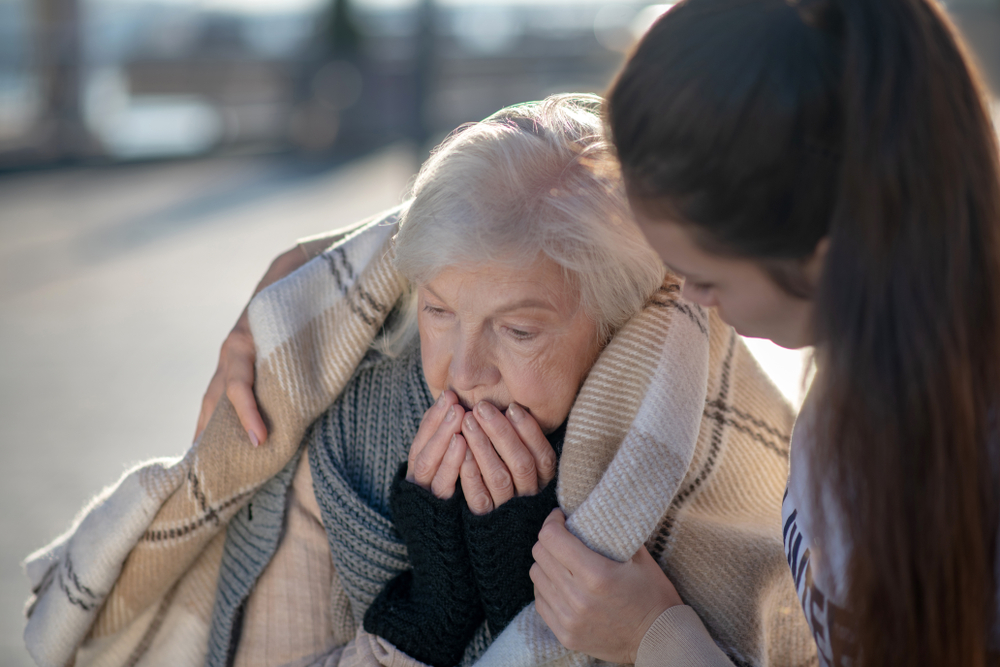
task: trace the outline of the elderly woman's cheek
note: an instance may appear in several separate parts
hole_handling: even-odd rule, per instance
[[[423,322],[418,320],[419,324],[419,333],[421,348],[421,361],[424,378],[430,390],[433,399],[437,400],[441,393],[447,389],[447,371],[449,361],[443,353],[440,337],[435,335]]]
[[[546,354],[540,355],[511,375],[511,380],[508,384],[512,399],[528,409],[546,432],[554,430],[567,418],[581,383],[593,362],[594,354],[589,350],[580,348],[578,341],[558,340],[546,350]]]

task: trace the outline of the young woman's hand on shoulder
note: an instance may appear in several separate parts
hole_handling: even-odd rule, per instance
[[[216,370],[203,397],[201,409],[197,422],[194,440],[198,439],[206,426],[223,394],[227,396],[235,408],[237,415],[251,442],[258,445],[266,440],[268,433],[258,409],[253,391],[255,359],[255,347],[249,324],[247,309],[245,307],[238,320],[222,345]],[[288,275],[304,264],[308,258],[306,253],[297,246],[276,257],[254,291],[254,296],[267,286]]]

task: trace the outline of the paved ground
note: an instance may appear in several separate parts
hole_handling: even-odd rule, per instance
[[[22,645],[22,604],[28,590],[18,562],[67,527],[80,506],[101,487],[114,481],[128,464],[153,456],[182,454],[191,440],[201,396],[215,366],[218,347],[271,258],[300,237],[344,225],[397,203],[415,165],[414,152],[398,146],[329,171],[254,158],[37,173],[0,178],[0,508],[0,666],[20,667],[32,664]],[[801,358],[760,342],[754,348],[789,394],[796,395]]]
[[[67,527],[79,507],[101,487],[114,481],[129,463],[157,455],[182,454],[191,440],[202,393],[214,368],[218,347],[271,258],[300,237],[341,226],[397,203],[416,165],[412,151],[396,147],[329,171],[255,158],[38,173],[0,179],[0,505],[3,509],[0,537],[0,666],[15,667],[32,664],[21,644],[23,602],[28,591],[18,561]]]

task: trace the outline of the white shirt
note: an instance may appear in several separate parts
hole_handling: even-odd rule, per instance
[[[820,667],[852,667],[855,643],[849,613],[844,603],[847,596],[846,581],[850,544],[832,498],[826,497],[822,501],[827,536],[818,538],[813,495],[813,484],[810,479],[809,452],[815,441],[814,431],[818,399],[815,381],[793,428],[790,451],[790,476],[782,506],[782,523],[784,550],[804,612],[817,644]],[[994,627],[991,643],[995,651],[1000,645],[1000,594],[997,595],[998,620]],[[1000,583],[1000,549],[998,549],[997,574]]]

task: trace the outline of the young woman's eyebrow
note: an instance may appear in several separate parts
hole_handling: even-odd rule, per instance
[[[673,266],[664,262],[664,266],[666,267],[668,271],[677,276],[685,280],[689,280],[693,282],[700,282],[696,277],[688,273],[681,270],[675,266]]]

